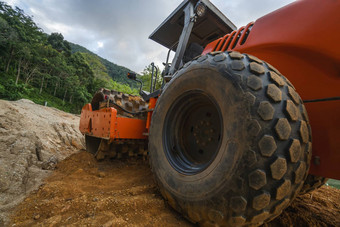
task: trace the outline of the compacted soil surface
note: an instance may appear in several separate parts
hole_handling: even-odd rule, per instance
[[[48,177],[40,188],[32,192],[15,210],[10,218],[9,226],[65,226],[69,225],[76,226],[194,226],[165,203],[157,189],[147,162],[139,159],[121,161],[117,160],[106,160],[99,162],[83,150],[56,164],[55,172]],[[279,217],[263,226],[340,226],[340,190],[328,186],[324,186],[316,191],[299,196]]]

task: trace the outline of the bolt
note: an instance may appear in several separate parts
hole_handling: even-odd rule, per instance
[[[210,129],[210,133],[213,133],[215,131],[212,129]]]
[[[192,134],[196,137],[197,135],[197,133]]]
[[[196,142],[198,145],[200,141],[198,140],[196,140]]]
[[[205,125],[210,126],[211,124],[211,122],[209,121],[205,123],[207,124]]]
[[[208,138],[208,141],[211,142],[212,140],[212,138]]]
[[[319,156],[315,156],[314,159],[314,164],[316,165],[320,165],[320,157]]]
[[[201,120],[200,123],[202,126],[204,123],[204,121]]]

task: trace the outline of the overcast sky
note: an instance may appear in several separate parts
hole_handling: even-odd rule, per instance
[[[32,16],[37,25],[47,33],[56,32],[62,33],[66,40],[83,46],[104,58],[115,63],[131,69],[139,73],[143,70],[145,66],[153,62],[160,66],[166,59],[167,49],[147,38],[153,31],[183,0],[3,0],[13,6],[17,6],[25,11],[26,14]],[[289,3],[293,2],[293,0],[209,0],[238,27],[245,25],[250,21],[254,21],[258,18]]]

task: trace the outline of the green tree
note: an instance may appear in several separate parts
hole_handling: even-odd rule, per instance
[[[143,84],[143,90],[150,92],[151,80],[152,75],[152,71],[154,71],[154,77],[153,86],[155,89],[156,90],[160,89],[162,84],[162,80],[161,71],[159,67],[157,66],[154,67],[154,70],[151,69],[153,68],[152,64],[149,64],[149,65],[145,67],[143,71],[139,77],[142,80]],[[157,76],[157,80],[156,78]],[[156,81],[156,85],[155,83]]]
[[[71,48],[69,42],[65,40],[64,39],[63,35],[60,33],[51,33],[51,34],[47,39],[48,43],[55,49],[60,52],[64,52],[67,56],[70,56],[71,54]]]

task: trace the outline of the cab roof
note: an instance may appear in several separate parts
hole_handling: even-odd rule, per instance
[[[206,12],[202,18],[198,17],[196,22],[192,30],[188,43],[189,44],[194,42],[199,44],[204,47],[209,43],[214,40],[237,29],[235,25],[221,12],[208,0],[202,0],[200,1],[206,5]],[[151,39],[169,49],[176,50],[178,40],[179,40],[184,24],[184,9],[190,1],[195,5],[199,0],[184,0],[158,27],[149,37]]]

